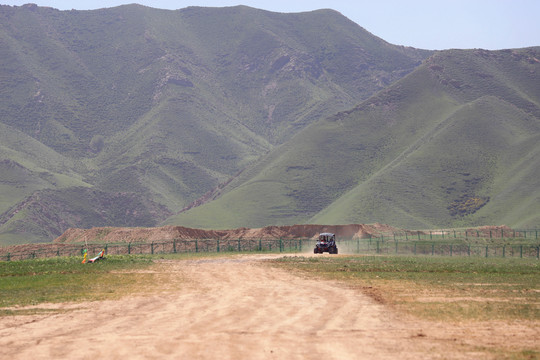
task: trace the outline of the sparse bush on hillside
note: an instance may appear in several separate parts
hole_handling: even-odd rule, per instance
[[[477,196],[470,197],[466,195],[457,200],[453,201],[451,205],[447,207],[452,217],[461,216],[461,217],[473,214],[489,202],[489,197],[475,197]]]
[[[91,148],[93,152],[98,153],[103,149],[105,142],[105,140],[103,136],[101,135],[97,135],[93,136],[90,142],[90,148]]]

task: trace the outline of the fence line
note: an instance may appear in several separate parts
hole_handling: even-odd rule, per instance
[[[340,250],[341,253],[365,253],[407,255],[453,256],[498,257],[503,257],[535,258],[540,259],[540,245],[524,244],[512,244],[480,245],[443,243],[431,242],[398,242],[388,241],[384,242],[380,240],[365,241],[351,240],[343,243]]]
[[[308,239],[259,239],[193,239],[189,240],[177,239],[163,241],[109,244],[97,243],[71,245],[65,244],[37,244],[35,249],[25,251],[9,252],[0,255],[0,261],[7,261],[66,256],[82,256],[84,249],[88,251],[90,257],[104,249],[106,254],[113,255],[142,254],[198,253],[203,252],[211,253],[220,252],[302,252],[302,246],[313,245],[313,241]]]
[[[376,237],[368,234],[368,238],[336,241],[340,254],[384,254],[446,256],[455,256],[540,258],[540,245],[538,241],[538,230],[500,230],[494,231],[448,230],[432,231],[412,231],[381,234]],[[83,250],[87,249],[90,257],[103,249],[108,255],[137,254],[147,254],[239,252],[280,252],[291,253],[312,252],[315,242],[311,239],[262,239],[193,239],[187,240],[175,239],[171,240],[139,243],[102,244],[96,243],[86,245],[56,244],[41,244],[30,250],[0,254],[0,261],[8,261],[63,256],[82,256]],[[489,243],[494,241],[499,243]]]

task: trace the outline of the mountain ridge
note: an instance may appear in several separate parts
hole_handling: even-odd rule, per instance
[[[538,205],[538,131],[540,114],[539,47],[486,52],[482,49],[433,51],[396,46],[380,39],[334,10],[281,14],[242,6],[222,8],[191,7],[177,10],[160,10],[138,5],[125,5],[113,8],[87,11],[63,11],[35,6],[0,8],[0,168],[0,219],[11,219],[0,224],[0,243],[48,241],[68,227],[160,225],[166,224],[205,228],[258,227],[312,222],[331,224],[384,222],[405,228],[467,226],[503,223],[512,226],[539,226]],[[67,220],[45,224],[49,212],[62,212]],[[109,197],[127,208],[105,201]],[[136,209],[141,216],[126,217]],[[50,231],[45,236],[41,229],[50,225]],[[21,209],[15,216],[10,209]]]
[[[265,221],[272,213],[280,226],[300,221],[293,214],[280,208],[301,209],[295,199],[299,192],[308,202],[301,216],[309,223],[370,223],[384,217],[386,223],[409,228],[482,225],[486,223],[507,223],[537,227],[540,210],[536,204],[540,196],[538,192],[538,160],[528,155],[529,162],[522,162],[521,157],[538,151],[539,121],[536,105],[540,96],[538,81],[538,47],[517,50],[494,52],[458,50],[438,52],[412,73],[350,110],[342,112],[313,124],[302,131],[288,149],[274,155],[265,169],[258,168],[255,174],[266,172],[268,179],[244,179],[239,184],[256,188],[257,181],[273,180],[275,188],[273,197],[249,195],[249,191],[231,187],[220,199],[205,206],[207,210],[193,209],[191,214],[181,214],[170,219],[166,223],[180,222],[189,226],[203,227],[211,225],[203,219],[207,216],[214,218],[239,199],[250,199],[256,206],[243,210],[232,207],[241,214],[238,218]],[[513,199],[505,205],[499,201],[498,191],[515,194],[530,206],[521,208],[518,201]],[[511,166],[518,161],[523,163],[528,176],[518,181]],[[313,145],[323,133],[336,145],[326,146],[323,152]],[[504,73],[507,80],[502,82],[489,74],[508,69],[515,62],[513,71]],[[516,96],[509,88],[521,88],[526,97]],[[291,177],[286,169],[297,169],[299,174]],[[485,55],[496,60],[484,64]],[[331,192],[343,189],[337,198]],[[354,170],[339,173],[348,166]],[[318,177],[322,179],[315,183],[310,180]],[[527,195],[517,189],[527,189]],[[231,226],[243,226],[238,221]],[[325,172],[338,174],[328,177]],[[525,146],[532,146],[527,152]]]
[[[245,7],[211,8],[193,7],[171,11],[133,5],[87,11],[65,11],[28,5],[21,7],[0,6],[0,97],[0,122],[8,137],[16,137],[23,142],[36,142],[56,160],[39,172],[60,171],[64,179],[46,184],[38,180],[38,164],[26,162],[20,146],[6,148],[2,156],[27,167],[27,180],[19,187],[3,183],[4,202],[0,214],[38,191],[46,189],[65,191],[71,182],[108,193],[134,192],[177,212],[256,162],[275,147],[288,141],[296,133],[318,119],[349,107],[411,71],[431,52],[392,45],[374,36],[336,11],[320,10],[307,13],[281,14]],[[44,241],[43,236],[22,231],[29,241]]]

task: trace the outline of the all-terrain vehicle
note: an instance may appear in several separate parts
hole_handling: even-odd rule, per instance
[[[338,249],[336,245],[335,238],[335,234],[331,233],[320,233],[316,245],[314,249],[314,253],[316,254],[318,253],[323,254],[321,253],[327,252],[330,254],[338,254]]]

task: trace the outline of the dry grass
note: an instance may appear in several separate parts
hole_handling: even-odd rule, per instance
[[[401,315],[404,320],[422,324],[427,332],[417,335],[452,339],[454,346],[468,352],[472,350],[482,354],[481,358],[509,359],[540,359],[540,347],[537,342],[540,337],[540,264],[536,259],[500,259],[431,257],[375,256],[327,256],[323,257],[285,257],[272,264],[312,277],[336,280],[345,286],[355,288]]]

